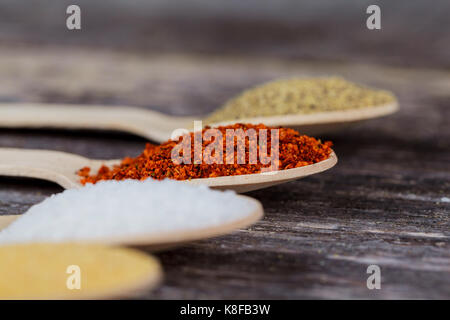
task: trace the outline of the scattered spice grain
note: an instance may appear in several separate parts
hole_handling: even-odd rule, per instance
[[[161,237],[166,238],[171,235],[179,235],[184,232],[195,232],[225,225],[234,224],[247,219],[260,209],[258,204],[229,190],[221,191],[211,189],[204,185],[191,185],[170,179],[160,180],[149,179],[142,181],[130,180],[121,181],[110,180],[88,185],[82,188],[69,189],[54,195],[33,206],[5,229],[0,230],[0,244],[28,243],[33,242],[48,243],[52,242],[115,243],[126,243],[131,239],[137,239]],[[172,200],[176,194],[176,201]]]

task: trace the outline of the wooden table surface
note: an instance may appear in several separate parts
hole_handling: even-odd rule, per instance
[[[282,62],[269,59],[224,58],[207,56],[144,56],[83,50],[79,51],[52,48],[10,52],[6,49],[0,53],[2,93],[3,101],[35,101],[83,103],[127,104],[151,108],[174,114],[201,114],[212,110],[230,96],[251,85],[277,77],[334,74],[342,75],[349,79],[393,90],[399,97],[401,109],[398,114],[362,124],[356,128],[322,137],[334,141],[339,164],[329,171],[308,178],[248,194],[264,203],[266,217],[248,230],[240,230],[230,235],[157,254],[164,266],[166,277],[164,284],[158,290],[144,294],[143,298],[450,298],[449,210],[450,206],[449,95],[450,73],[441,71],[403,69],[388,67],[347,64]],[[0,129],[0,147],[51,149],[77,153],[88,157],[109,159],[138,154],[146,143],[142,138],[120,133],[94,131],[20,130]],[[56,185],[36,180],[0,178],[0,214],[20,214],[46,197],[63,189]],[[381,266],[382,290],[367,290],[367,267],[372,264]]]
[[[401,110],[395,115],[367,122],[348,130],[320,137],[334,142],[339,161],[332,170],[297,181],[247,194],[263,202],[266,217],[251,228],[218,238],[199,242],[158,254],[165,271],[165,281],[158,290],[138,296],[145,299],[204,298],[257,299],[344,298],[450,298],[450,61],[448,42],[448,15],[434,7],[435,19],[418,19],[410,26],[411,16],[398,20],[399,7],[387,13],[383,33],[370,33],[360,27],[362,16],[352,14],[362,6],[349,8],[353,18],[345,19],[329,10],[329,20],[294,19],[284,24],[253,19],[226,22],[226,17],[198,19],[194,25],[189,17],[177,20],[149,19],[132,10],[111,15],[107,8],[91,6],[98,15],[119,23],[104,25],[87,14],[86,32],[75,36],[52,28],[62,22],[51,18],[59,12],[40,6],[26,9],[7,0],[0,13],[0,61],[0,102],[35,102],[122,105],[138,106],[178,115],[204,115],[221,105],[226,99],[255,84],[281,77],[339,75],[351,80],[391,90],[399,97]],[[139,154],[146,141],[138,137],[116,132],[0,129],[0,147],[51,149],[75,153],[94,158],[110,159]],[[0,177],[0,214],[22,214],[31,206],[62,189],[56,185],[43,181]],[[381,290],[370,290],[366,288],[367,267],[373,263],[381,268]],[[21,14],[31,19],[20,26],[11,18]],[[408,9],[411,14],[426,12],[416,3]],[[36,19],[41,19],[40,28],[35,28]],[[134,15],[134,20],[126,20],[126,14]],[[82,7],[86,9],[88,1],[80,1]],[[121,50],[127,45],[133,50]]]

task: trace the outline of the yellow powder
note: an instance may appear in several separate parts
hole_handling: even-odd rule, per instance
[[[77,299],[117,297],[135,290],[147,288],[156,285],[161,277],[161,267],[156,259],[132,249],[96,245],[68,244],[26,244],[22,245],[0,246],[0,299]],[[79,266],[79,273],[76,267],[67,273],[69,266]],[[81,285],[81,289],[76,289],[77,282]]]
[[[387,91],[373,89],[352,83],[338,77],[328,77],[326,78],[299,78],[279,80],[267,83],[248,90],[228,102],[222,107],[205,119],[205,123],[211,123],[257,117],[264,117],[276,115],[295,114],[309,114],[321,112],[338,111],[370,107],[391,103],[396,101],[395,95]]]

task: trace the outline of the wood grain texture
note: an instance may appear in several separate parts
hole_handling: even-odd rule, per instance
[[[289,61],[267,58],[230,57],[189,55],[138,55],[89,49],[31,48],[25,50],[14,48],[0,51],[0,100],[5,101],[87,103],[124,104],[153,109],[176,115],[205,114],[246,87],[278,77],[333,74],[394,91],[398,95],[401,109],[399,113],[382,119],[370,121],[353,128],[321,138],[333,140],[340,163],[329,171],[294,182],[246,194],[261,201],[265,209],[265,218],[251,229],[238,231],[230,235],[157,254],[165,270],[165,282],[157,291],[141,295],[142,299],[194,298],[450,298],[450,127],[450,75],[447,71],[404,69],[374,65]],[[138,154],[144,148],[145,140],[134,136],[110,132],[0,129],[0,147],[51,149],[76,153],[90,158],[109,159]],[[50,183],[34,180],[0,178],[0,214],[21,214],[34,204],[63,189]],[[379,264],[382,274],[382,290],[366,289],[366,269],[369,264]]]

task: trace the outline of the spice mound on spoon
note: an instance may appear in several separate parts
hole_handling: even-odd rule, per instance
[[[261,205],[257,200],[228,191],[213,190],[203,185],[195,186],[168,179],[160,181],[151,179],[144,181],[131,180],[119,181],[103,181],[94,185],[90,184],[82,188],[67,190],[46,199],[42,202],[33,206],[23,215],[15,216],[2,223],[5,216],[0,216],[0,230],[2,224],[6,228],[0,231],[0,244],[8,244],[38,242],[73,242],[146,246],[151,250],[162,249],[196,240],[200,240],[230,233],[238,229],[248,227],[263,217],[263,210]]]
[[[162,269],[157,259],[133,249],[89,244],[31,244],[9,245],[0,246],[0,299],[100,299],[126,297],[142,291],[147,291],[158,285],[162,278]]]
[[[273,172],[307,166],[329,159],[332,152],[330,141],[322,142],[314,138],[303,135],[293,129],[268,127],[262,124],[257,125],[247,124],[236,124],[214,128],[207,127],[202,131],[189,133],[180,137],[176,140],[170,140],[159,145],[147,144],[142,154],[135,158],[124,158],[120,164],[112,167],[102,166],[96,174],[90,175],[90,168],[86,167],[81,169],[78,173],[80,175],[82,184],[95,183],[102,180],[145,179],[149,178],[160,179],[168,178],[179,180],[185,180],[254,174],[265,172]]]
[[[394,94],[388,91],[368,87],[348,81],[340,77],[320,77],[318,78],[298,78],[284,79],[268,82],[247,90],[227,102],[204,120],[206,124],[227,125],[237,121],[251,123],[263,123],[270,126],[282,126],[294,128],[311,135],[321,134],[342,129],[367,120],[392,114],[398,110],[398,103]]]
[[[37,178],[52,181],[67,189],[81,187],[83,183],[88,183],[111,179],[118,180],[129,178],[133,179],[162,178],[166,177],[184,179],[185,183],[206,185],[216,189],[230,189],[240,193],[260,189],[295,180],[330,169],[337,163],[337,157],[330,147],[330,143],[323,143],[319,140],[301,135],[294,130],[282,128],[269,128],[262,125],[234,125],[211,131],[207,130],[194,141],[193,146],[188,145],[193,135],[184,135],[181,141],[169,141],[159,146],[149,145],[140,157],[121,160],[95,160],[64,152],[45,150],[33,150],[9,148],[0,148],[0,176],[16,176]],[[224,152],[225,159],[238,157],[239,162],[214,163],[215,159],[219,160],[221,147],[220,141],[227,138],[215,139],[203,150],[202,136],[209,142],[209,135],[218,134],[232,128],[261,128],[253,132],[248,129],[252,141],[237,137],[238,142],[234,148],[232,143],[226,144],[232,147],[230,153]],[[197,157],[201,154],[205,155],[198,164]],[[184,163],[189,154],[191,163]],[[172,150],[175,156],[172,160]]]
[[[208,123],[215,123],[230,120],[237,120],[259,117],[269,117],[277,115],[307,114],[371,108],[396,102],[395,96],[387,91],[374,89],[353,83],[338,77],[328,77],[324,78],[299,78],[285,79],[269,82],[248,90],[231,100],[204,120]]]

